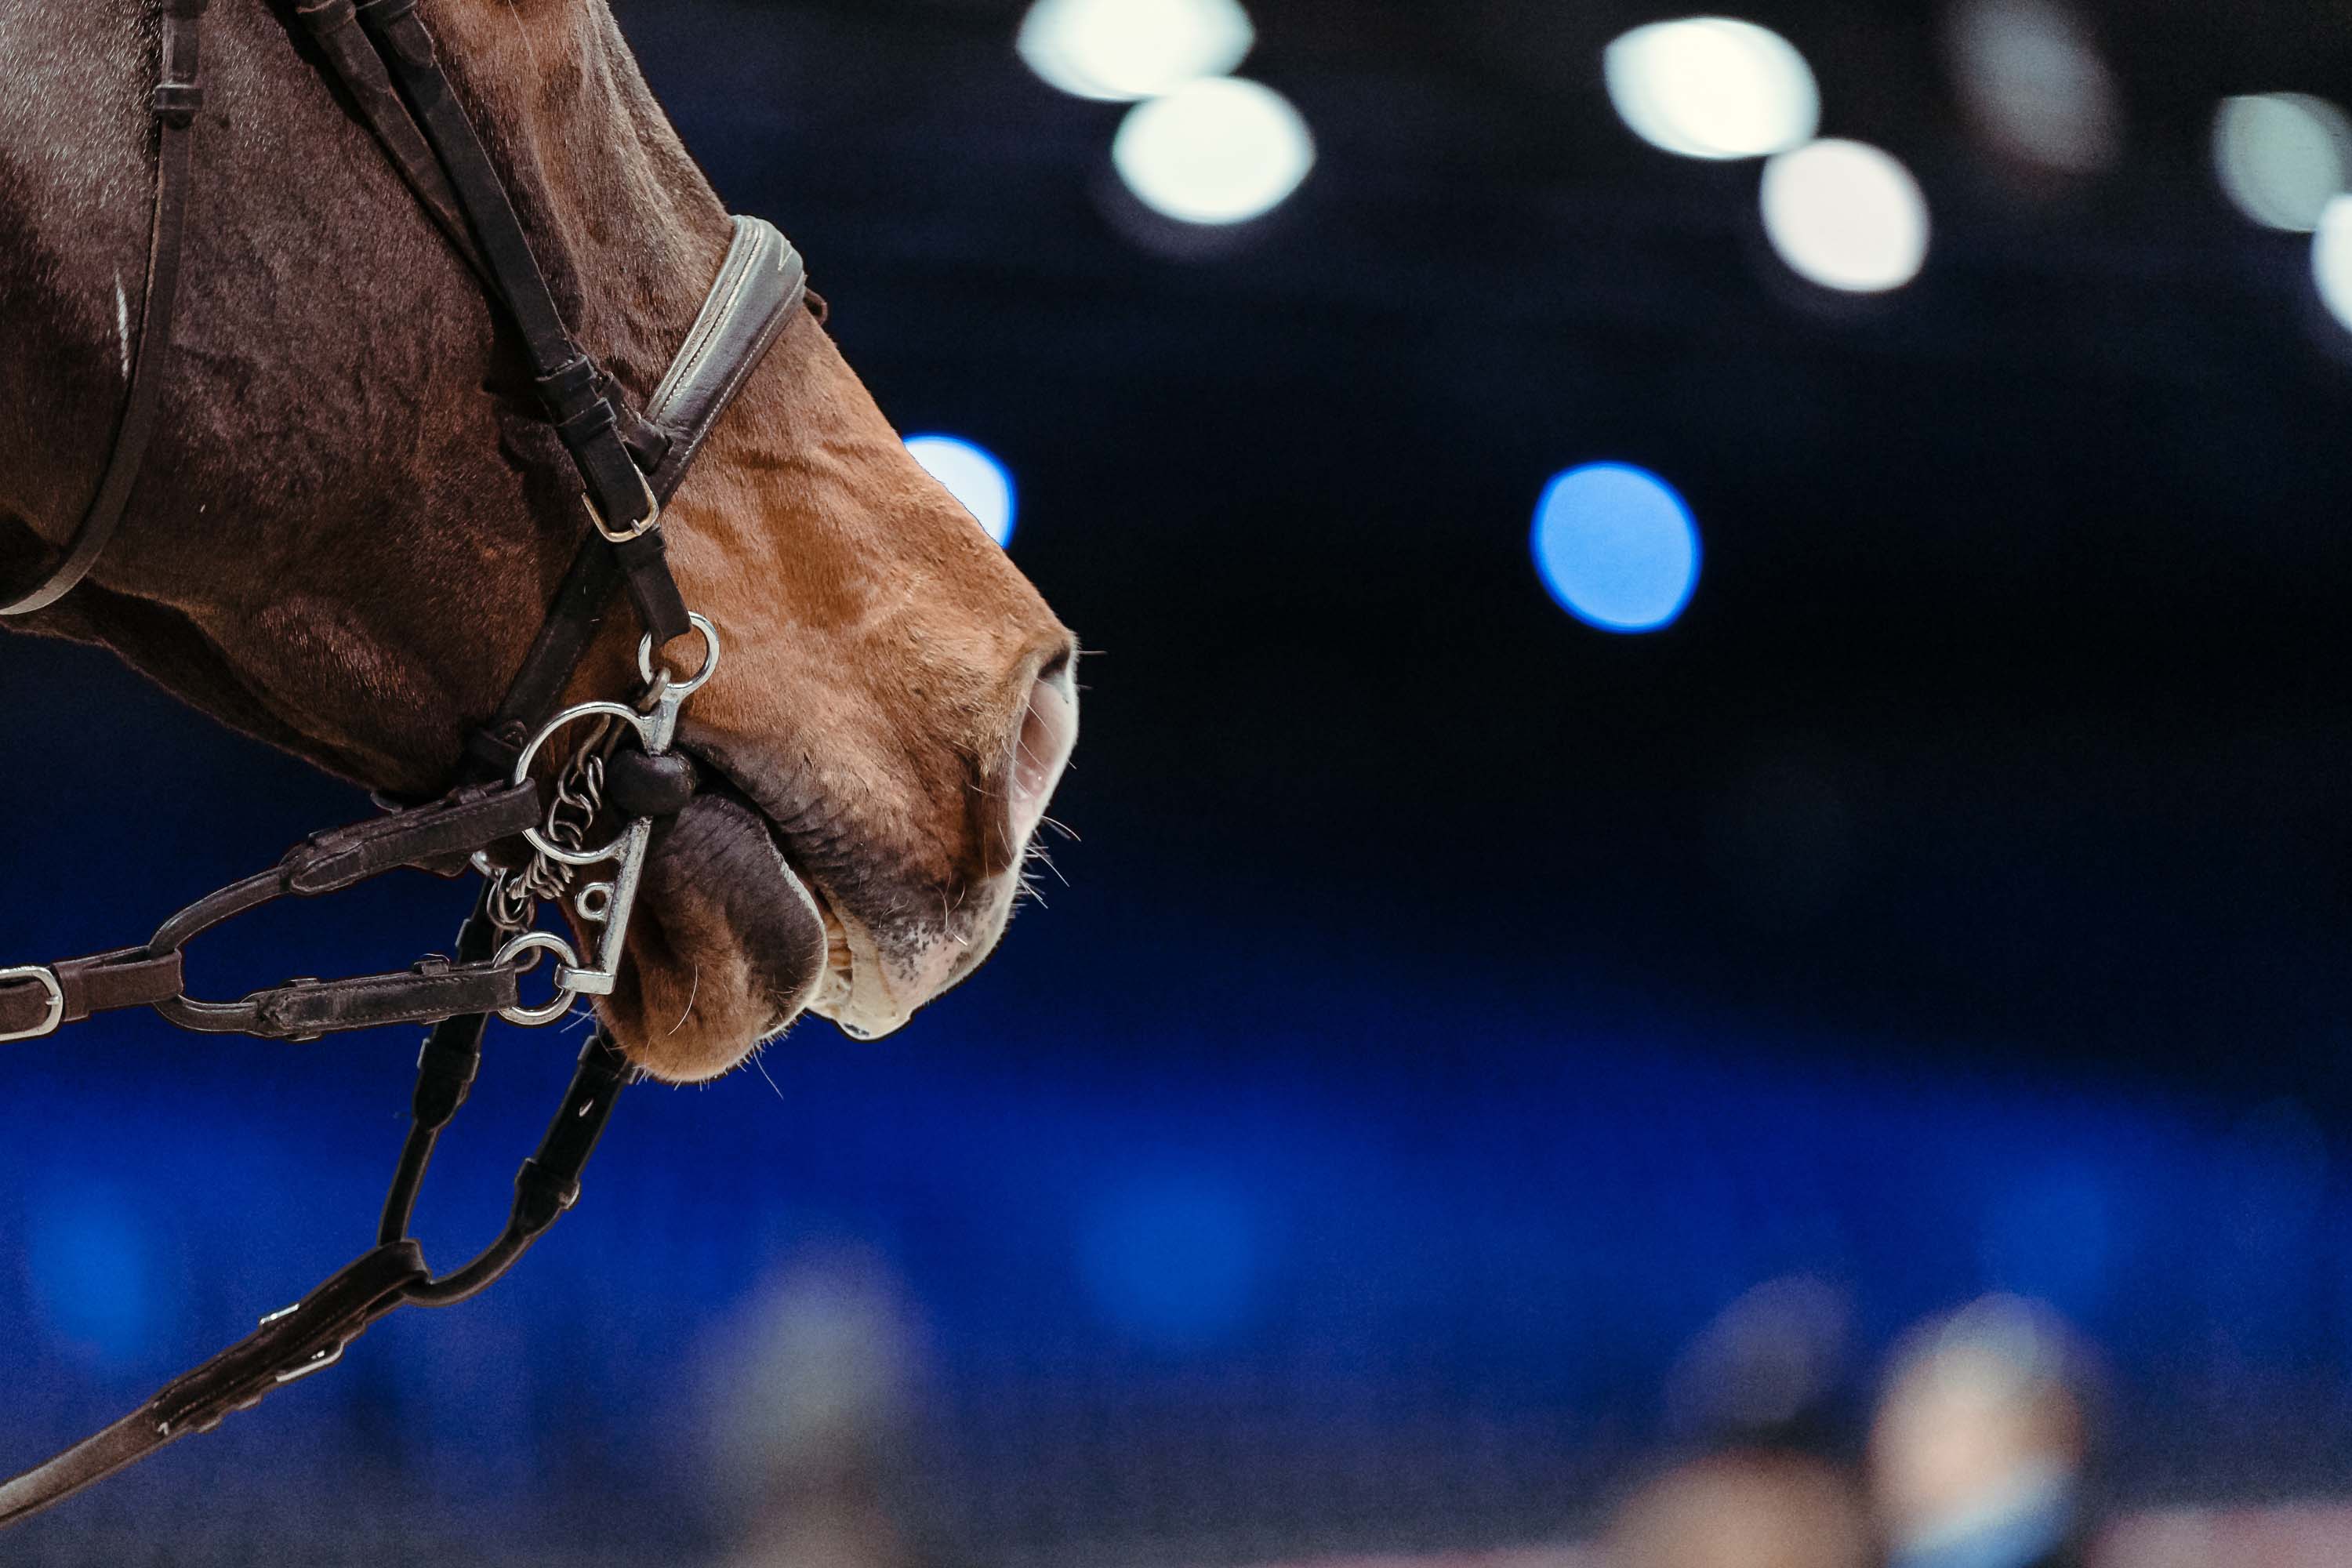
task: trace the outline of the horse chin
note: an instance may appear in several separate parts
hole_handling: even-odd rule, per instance
[[[617,987],[601,1006],[605,1021],[635,1062],[656,1078],[680,1084],[710,1080],[740,1065],[762,1042],[784,1031],[834,980],[832,921],[810,887],[793,870],[773,841],[764,818],[729,790],[701,793],[657,837],[647,860]]]

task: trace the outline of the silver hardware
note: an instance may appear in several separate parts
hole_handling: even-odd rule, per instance
[[[653,491],[647,477],[640,470],[637,475],[643,489],[646,510],[643,518],[626,530],[615,530],[600,512],[593,498],[583,490],[581,500],[600,534],[609,542],[615,544],[626,543],[644,536],[658,527],[662,512],[660,501]]]
[[[554,1000],[538,1008],[519,1006],[501,1010],[499,1016],[507,1021],[526,1027],[539,1027],[556,1023],[570,1014],[581,993],[564,984],[563,975],[580,962],[570,943],[551,932],[526,931],[513,938],[497,953],[495,962],[503,967],[526,953],[532,954],[531,962],[520,972],[528,973],[538,966],[538,953],[554,953],[560,963],[555,974],[559,989]]]
[[[47,998],[46,1016],[40,1024],[27,1030],[0,1033],[0,1044],[43,1037],[56,1032],[64,1021],[65,999],[60,982],[54,971],[47,966],[35,965],[0,969],[0,984],[30,980],[37,982],[46,991]]]
[[[614,992],[654,826],[651,817],[632,819],[615,840],[597,849],[583,849],[551,812],[548,830],[526,829],[525,837],[541,861],[562,870],[567,889],[573,870],[613,862],[614,875],[574,894],[573,913],[583,924],[601,927],[593,968],[572,955],[556,970],[556,983],[565,997],[609,995]],[[713,679],[722,657],[721,641],[712,623],[698,615],[690,616],[691,625],[704,638],[707,653],[701,667],[688,679],[654,671],[655,641],[649,634],[641,640],[638,665],[649,689],[645,710],[614,702],[590,702],[559,712],[525,747],[511,775],[516,786],[524,784],[540,752],[554,735],[572,725],[593,720],[604,724],[598,744],[609,744],[624,725],[634,728],[646,754],[658,757],[671,751],[683,703]],[[518,937],[499,957],[526,951],[527,935]],[[596,798],[601,801],[601,763],[594,775]]]
[[[275,1375],[275,1383],[279,1385],[289,1384],[336,1364],[341,1358],[347,1346],[339,1342],[328,1350],[320,1352],[310,1360],[292,1369],[278,1372]]]
[[[680,698],[689,697],[702,689],[716,672],[720,658],[720,645],[713,625],[703,616],[688,612],[691,626],[703,637],[707,649],[704,663],[691,679],[681,679],[667,670],[662,678],[676,690]],[[641,638],[638,658],[638,666],[642,681],[650,689],[657,685],[656,676],[652,667],[656,648],[653,637],[649,634]]]

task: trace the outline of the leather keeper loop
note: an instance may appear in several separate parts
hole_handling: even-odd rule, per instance
[[[164,82],[155,88],[151,97],[151,110],[154,118],[168,125],[184,128],[191,124],[205,100],[205,90],[199,83]]]
[[[601,398],[556,425],[557,434],[568,447],[576,453],[583,452],[614,430],[618,423],[618,416],[610,403]]]
[[[602,400],[601,374],[593,360],[581,353],[545,375],[535,378],[535,385],[543,403],[560,417],[567,418],[579,415]]]

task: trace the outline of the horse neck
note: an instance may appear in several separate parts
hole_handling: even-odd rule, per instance
[[[730,233],[725,209],[656,102],[603,0],[583,5],[489,5],[474,0],[446,0],[430,13],[446,58],[470,102],[518,205],[565,316],[581,342],[641,397],[658,381],[719,265]]]
[[[269,518],[326,490],[349,508],[356,486],[437,497],[460,489],[513,520],[511,487],[485,473],[530,392],[475,281],[290,37],[285,16],[259,1],[212,6],[204,26],[209,111],[200,122],[180,322],[164,389],[164,422],[147,469],[170,473],[184,506],[144,484],[122,531],[119,555],[152,557],[150,573],[103,561],[98,585],[194,587],[216,544],[202,517],[246,521],[239,548],[268,548]],[[119,120],[60,113],[37,91],[0,104],[0,310],[13,329],[0,346],[0,437],[23,460],[0,479],[0,574],[22,572],[73,530],[111,441],[142,289],[153,138],[142,107],[153,55],[141,30],[153,0],[0,20],[0,45],[28,58],[33,81],[79,103],[114,103]],[[515,202],[572,332],[641,401],[658,380],[727,250],[727,214],[654,100],[604,5],[481,5],[474,0],[425,0],[425,18]]]
[[[392,758],[426,758],[454,744],[454,714],[485,710],[520,654],[581,526],[576,490],[551,434],[534,418],[527,374],[472,277],[298,47],[280,7],[243,2],[212,6],[203,33],[208,109],[198,123],[192,222],[163,418],[121,531],[90,581],[31,627],[105,644],[196,705],[356,776],[392,778]],[[150,0],[117,0],[104,6],[0,7],[0,56],[26,61],[33,90],[0,105],[0,440],[13,458],[0,482],[0,582],[19,582],[76,524],[111,442],[122,386],[123,318],[136,329],[153,163],[144,98],[153,69]],[[425,17],[510,191],[573,335],[642,400],[686,331],[729,241],[725,212],[654,101],[604,4],[425,0]],[[58,98],[122,105],[120,124],[62,112]],[[341,708],[373,719],[338,733],[317,716]]]

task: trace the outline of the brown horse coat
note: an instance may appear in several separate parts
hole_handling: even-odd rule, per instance
[[[283,0],[215,0],[204,26],[208,100],[198,120],[194,198],[166,412],[125,525],[91,580],[31,629],[104,645],[177,695],[225,721],[374,788],[432,792],[519,662],[583,525],[574,481],[477,285],[317,69]],[[861,1033],[882,1033],[976,966],[1003,930],[1023,857],[1076,732],[1072,638],[1005,556],[915,463],[814,318],[787,330],[668,512],[674,567],[689,601],[727,636],[725,668],[688,708],[683,740],[736,787],[703,799],[657,847],[610,1022],[641,1064],[679,1080],[722,1073],[809,1006]],[[17,0],[0,13],[0,584],[26,582],[82,514],[106,458],[140,308],[152,167],[154,21],[146,0]],[[603,0],[425,0],[422,10],[512,193],[574,334],[642,404],[680,341],[727,247],[727,215],[649,93]],[[635,630],[622,624],[581,671],[579,696],[620,694]]]

